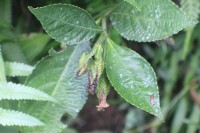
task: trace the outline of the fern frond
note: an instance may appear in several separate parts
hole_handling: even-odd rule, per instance
[[[5,62],[5,70],[6,76],[10,76],[14,77],[17,76],[29,76],[32,72],[34,68],[34,67],[21,63],[15,62]]]
[[[4,126],[16,126],[14,125],[21,126],[40,126],[44,125],[44,123],[37,119],[27,114],[25,114],[21,112],[11,110],[7,110],[0,108],[0,124]]]
[[[11,100],[20,100],[24,99],[31,100],[36,100],[51,101],[55,101],[54,99],[45,93],[39,90],[35,89],[31,87],[26,86],[19,84],[17,84],[10,82],[6,83],[0,83],[0,100],[4,99]]]
[[[2,82],[6,81],[5,73],[4,62],[2,56],[1,49],[1,45],[0,48],[0,82]]]

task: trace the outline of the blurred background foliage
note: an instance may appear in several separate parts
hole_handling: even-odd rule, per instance
[[[109,13],[108,7],[114,6],[119,0],[41,0],[31,0],[27,1],[23,0],[0,0],[0,44],[2,48],[3,56],[6,61],[14,61],[21,62],[33,65],[39,61],[42,57],[46,56],[51,48],[60,49],[60,44],[51,39],[44,31],[38,20],[30,12],[27,7],[30,6],[36,7],[43,6],[55,3],[66,3],[76,5],[85,9],[98,21],[98,18],[106,16],[106,29],[110,36],[116,43],[127,46],[139,53],[151,64],[157,74],[161,102],[161,106],[165,119],[165,124],[149,114],[130,105],[126,102],[112,90],[108,97],[108,101],[112,106],[104,112],[98,112],[95,107],[97,103],[96,98],[90,96],[88,102],[80,113],[77,119],[72,121],[62,120],[70,126],[62,133],[136,133],[134,132],[143,133],[200,133],[200,50],[200,24],[189,28],[165,40],[148,43],[140,43],[123,39],[112,27],[109,18],[104,14]],[[175,3],[182,7],[187,14],[194,18],[199,18],[200,0],[176,0]],[[0,126],[0,133],[17,133],[16,127],[4,127]],[[18,82],[24,82],[24,79],[19,78],[14,80]]]

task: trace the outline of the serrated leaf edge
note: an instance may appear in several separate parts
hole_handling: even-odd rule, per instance
[[[137,106],[132,103],[122,95],[120,95],[122,94],[118,92],[115,88],[118,88],[115,86],[114,85],[110,79],[109,75],[107,75],[108,78],[111,83],[118,94],[129,103],[133,105],[138,108],[144,110],[145,111],[147,111],[142,108],[137,107]],[[153,74],[156,79],[154,80],[158,79],[156,77],[156,75],[153,69],[149,63],[141,56],[137,53],[135,51],[135,54],[139,55],[142,59],[143,61],[147,62],[147,63],[150,67],[153,72]],[[149,113],[153,115],[156,115],[158,117],[163,121],[164,121],[163,114],[162,116],[161,110],[161,108],[157,114],[159,115],[154,114],[150,112]],[[149,103],[149,99],[148,101],[144,96],[144,98],[149,104],[154,111],[153,106],[152,108],[150,101]],[[134,51],[130,49],[125,47],[124,47],[122,48],[126,49],[130,51],[131,50],[132,53]],[[157,85],[156,89],[159,90],[158,88],[157,81],[156,83],[156,87]],[[107,45],[111,45],[108,43],[107,43]],[[109,43],[110,40],[108,40]],[[112,43],[114,43],[113,40]],[[141,90],[139,89],[138,89],[139,91]],[[159,92],[158,95],[159,97]],[[159,105],[160,107],[160,104]]]
[[[9,97],[5,98],[0,98],[0,100],[6,100],[4,99],[11,100],[36,100],[45,101],[49,101],[58,102],[53,98],[51,97],[47,94],[37,89],[27,86],[21,84],[17,84],[12,82],[7,82],[9,83],[0,83],[2,86],[7,85],[9,85],[16,89],[18,88],[19,89],[20,87],[20,90],[22,86],[24,90],[25,88],[31,90],[35,91],[36,92],[40,92],[38,93],[42,94],[44,99],[40,98],[11,98],[13,97],[7,98]]]
[[[0,112],[4,111],[3,112],[11,113],[15,113],[16,115],[19,114],[17,115],[22,115],[26,117],[28,117],[32,119],[33,119],[39,123],[37,124],[32,125],[24,124],[13,124],[15,123],[11,124],[13,123],[8,124],[0,123],[1,125],[6,126],[27,126],[32,127],[37,126],[41,126],[45,125],[45,124],[36,118],[30,115],[26,114],[25,113],[13,110],[8,110],[1,108],[0,107]]]
[[[103,32],[103,30],[99,27],[101,26],[98,26],[92,17],[88,12],[81,8],[80,7],[69,4],[64,4],[58,3],[60,4],[53,4],[41,7],[33,8],[32,6],[28,6],[28,9],[34,14],[32,11],[32,10],[37,9],[39,9],[49,7],[55,5],[64,5],[77,8],[86,13],[92,20],[97,26],[98,27],[100,28],[97,29],[93,29],[85,27],[79,26],[76,27],[80,27],[92,30],[99,32]],[[86,41],[88,41],[88,39],[84,39],[81,41],[75,43],[78,44],[82,43]],[[59,40],[55,39],[52,35],[48,34],[49,36],[59,42],[61,42]],[[45,28],[43,23],[40,22],[42,26],[45,30],[46,32],[46,28]],[[95,35],[94,35],[89,38],[89,39],[93,38]],[[39,21],[40,21],[37,16],[35,16],[38,20]],[[69,23],[67,24],[71,25],[73,24]],[[68,45],[72,45],[74,44],[70,44]],[[62,41],[61,43],[63,43]]]
[[[120,31],[116,28],[115,27],[116,24],[113,24],[112,18],[110,15],[110,19],[112,24],[117,32],[124,38],[129,41],[145,42],[152,42],[162,40],[167,38],[173,35],[175,35],[179,33],[180,31],[184,29],[183,27],[183,29],[180,29],[176,32],[171,33],[173,34],[168,34],[167,36],[157,39],[153,39],[150,41],[146,40],[148,41],[144,41],[135,39],[128,38],[123,35],[123,33],[119,32]],[[197,20],[195,20],[188,16],[182,9],[177,6],[179,5],[177,5],[173,2],[170,0],[166,0],[169,1],[171,4],[172,2],[172,5],[179,9],[186,17],[192,21],[190,22],[194,22],[193,23],[185,25],[186,26],[185,29],[186,28],[192,25],[195,25],[199,23],[199,21]],[[118,13],[113,13],[112,11],[112,14],[114,14],[118,15]]]
[[[7,68],[8,67],[13,68],[9,66],[15,65],[19,67],[24,69],[25,71],[29,73],[29,74],[22,73],[18,74],[10,73],[12,74],[7,73],[7,72],[6,70],[6,75],[9,76],[15,77],[18,76],[26,76],[30,75],[35,68],[35,67],[22,63],[16,62],[6,62],[4,63],[5,67],[5,71]]]

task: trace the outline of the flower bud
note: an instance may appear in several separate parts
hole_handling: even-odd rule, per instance
[[[99,103],[100,104],[96,106],[99,112],[100,111],[101,111],[108,107],[109,107],[109,105],[106,100],[107,98],[107,96],[109,92],[110,88],[110,84],[105,74],[104,74],[100,77],[99,82],[97,88],[97,93],[96,91],[97,95],[97,96]]]
[[[88,63],[89,59],[88,56],[89,58],[89,53],[84,53],[81,57],[78,64],[78,71],[76,75],[79,76],[80,76],[88,70]]]

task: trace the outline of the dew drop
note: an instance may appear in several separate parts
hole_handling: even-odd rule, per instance
[[[161,13],[159,5],[155,11],[155,17],[158,18],[161,16]]]
[[[77,113],[80,111],[77,109],[73,110]]]
[[[149,35],[147,35],[146,39],[147,41],[150,37],[150,33]]]
[[[133,85],[131,85],[130,88],[133,89]]]
[[[145,40],[145,37],[142,37],[142,40]]]

